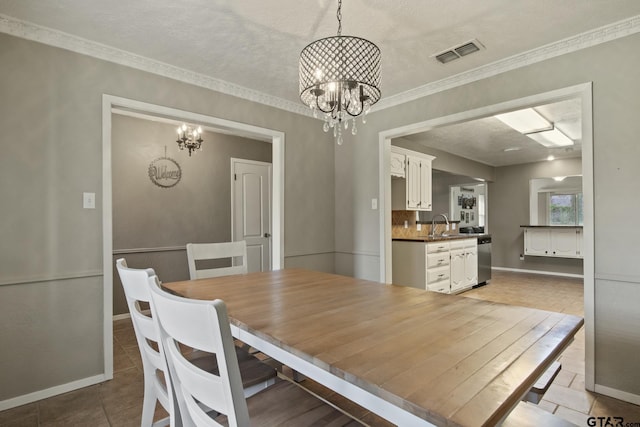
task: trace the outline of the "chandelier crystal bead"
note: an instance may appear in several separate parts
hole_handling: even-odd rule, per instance
[[[312,109],[315,117],[319,111],[325,115],[324,131],[329,131],[325,123],[329,122],[329,127],[334,128],[334,138],[341,143],[342,139],[341,131],[335,132],[334,124],[339,128],[343,121],[346,130],[350,120],[355,126],[355,118],[362,115],[365,124],[364,116],[381,97],[380,87],[380,71],[381,59],[380,50],[374,43],[359,37],[341,36],[341,11],[342,1],[339,0],[337,13],[338,25],[338,36],[322,38],[307,45],[300,54],[299,71],[299,88],[301,101]]]
[[[178,138],[176,141],[178,145],[180,150],[184,150],[186,148],[188,151],[190,157],[193,151],[198,150],[202,151],[201,145],[204,140],[202,138],[202,129],[203,128],[199,127],[195,129],[185,124],[183,124],[177,128]]]

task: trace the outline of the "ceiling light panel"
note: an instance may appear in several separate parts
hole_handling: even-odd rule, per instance
[[[538,132],[525,135],[542,145],[549,148],[564,147],[573,145],[574,141],[569,138],[556,128],[548,131]]]
[[[532,108],[527,108],[527,109],[515,111],[494,116],[508,126],[521,133],[526,134],[532,132],[538,132],[552,128],[552,124],[543,117]]]

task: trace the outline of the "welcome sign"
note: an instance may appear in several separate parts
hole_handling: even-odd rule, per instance
[[[174,160],[165,156],[156,159],[151,162],[148,169],[148,174],[151,181],[156,185],[162,188],[170,188],[176,186],[181,179],[181,166]]]

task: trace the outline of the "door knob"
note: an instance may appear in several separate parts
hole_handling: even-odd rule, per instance
[[[266,238],[271,237],[271,234],[269,233],[264,233],[264,237]]]

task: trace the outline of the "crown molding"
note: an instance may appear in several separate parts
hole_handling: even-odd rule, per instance
[[[308,109],[304,105],[228,82],[145,57],[79,37],[0,14],[0,32],[14,36],[60,48],[99,59],[166,77],[254,102],[299,114],[309,115]]]
[[[415,88],[405,92],[387,97],[377,103],[376,110],[380,110],[398,105],[443,91],[490,77],[552,58],[593,46],[640,32],[640,14],[615,23],[592,30],[515,55],[450,77]]]
[[[191,71],[72,35],[0,14],[0,32],[49,45],[166,77],[240,98],[305,116],[313,116],[308,108],[299,103],[270,95],[222,80]],[[443,91],[552,58],[640,32],[640,15],[639,15],[534,49],[434,82],[382,99],[373,107],[372,111],[378,111],[405,103]]]

